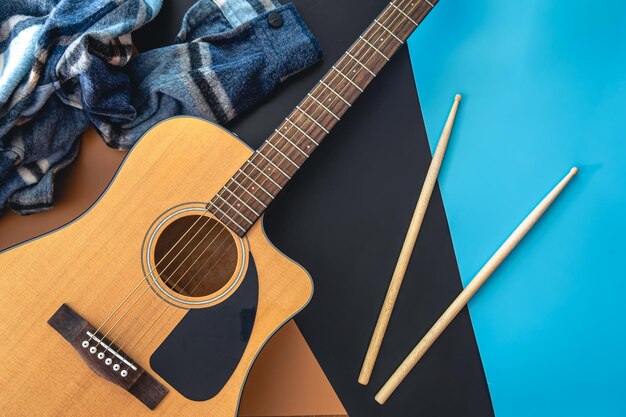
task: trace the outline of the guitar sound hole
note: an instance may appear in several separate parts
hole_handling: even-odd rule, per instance
[[[155,247],[154,257],[157,271],[163,283],[173,291],[183,296],[202,297],[216,293],[226,285],[234,275],[237,264],[238,254],[236,242],[228,229],[218,221],[208,216],[189,215],[175,220],[165,228],[158,238]]]

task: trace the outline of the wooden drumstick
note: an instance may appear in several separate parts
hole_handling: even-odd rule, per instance
[[[370,379],[394,306],[400,288],[427,208],[437,179],[455,119],[461,95],[457,93],[430,165],[415,209],[384,301],[358,378],[360,384],[367,385]]]
[[[482,268],[453,302],[406,358],[374,398],[382,405],[389,397],[435,341],[471,298],[534,225],[578,171],[575,166],[570,171],[521,223]]]

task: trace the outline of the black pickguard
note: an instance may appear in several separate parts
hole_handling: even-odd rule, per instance
[[[215,306],[202,309],[191,309],[154,353],[151,358],[150,363],[153,370],[182,395],[191,400],[204,401],[214,397],[226,383],[236,368],[248,343],[255,320],[258,300],[258,276],[253,258],[251,253],[245,277],[236,292],[223,302]]]

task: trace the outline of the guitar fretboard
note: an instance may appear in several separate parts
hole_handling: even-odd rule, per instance
[[[238,235],[243,236],[341,118],[379,72],[433,8],[439,0],[395,0],[390,3],[307,95],[275,131],[232,177],[207,205],[207,209]]]

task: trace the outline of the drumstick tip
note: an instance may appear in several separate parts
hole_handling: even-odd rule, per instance
[[[576,175],[578,173],[578,169],[577,167],[573,167],[570,171],[570,172],[572,175]]]
[[[459,102],[461,99],[462,98],[461,94],[456,93],[458,94],[455,95],[455,101]]]

